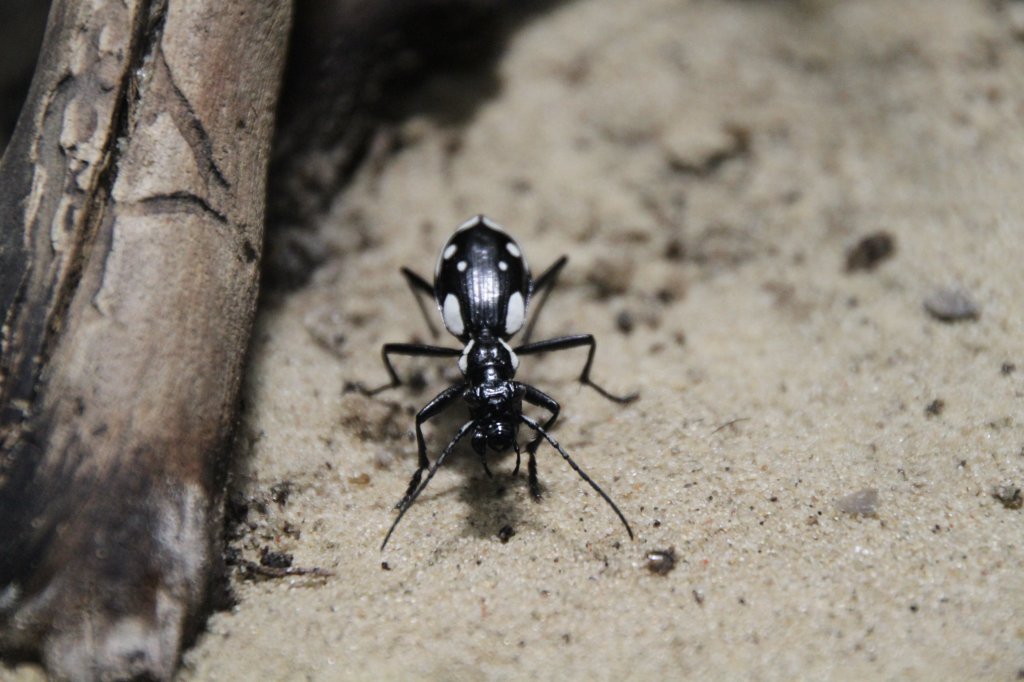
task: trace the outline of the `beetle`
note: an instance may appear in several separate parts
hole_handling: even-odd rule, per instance
[[[520,357],[587,346],[589,350],[579,381],[620,405],[634,401],[639,395],[615,396],[591,380],[590,373],[597,344],[592,334],[567,335],[533,343],[529,341],[536,318],[567,259],[563,255],[534,281],[519,243],[494,221],[480,214],[461,224],[445,244],[436,262],[433,286],[409,268],[400,268],[434,336],[438,335],[423,302],[423,295],[433,298],[447,331],[463,345],[459,349],[416,343],[385,343],[380,354],[391,381],[375,389],[359,388],[364,395],[374,395],[402,384],[390,356],[456,357],[463,379],[440,392],[418,412],[414,421],[419,463],[397,508],[398,514],[380,546],[383,551],[399,522],[459,442],[468,437],[488,477],[492,474],[485,458],[488,449],[502,454],[512,448],[516,454],[515,476],[520,466],[519,426],[524,424],[536,434],[527,446],[529,491],[536,501],[541,497],[535,454],[543,440],[557,450],[575,472],[599,494],[621,520],[631,540],[634,533],[620,509],[548,432],[560,414],[560,403],[533,386],[514,380]],[[461,400],[467,404],[470,417],[431,464],[421,426]],[[550,412],[543,425],[523,413],[523,401]],[[514,348],[507,342],[525,326],[523,343]],[[526,313],[531,300],[537,300],[536,311],[530,324],[526,326]]]

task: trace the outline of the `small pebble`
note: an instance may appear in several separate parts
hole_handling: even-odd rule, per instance
[[[750,144],[750,131],[742,127],[724,126],[714,118],[703,119],[691,117],[687,117],[675,126],[666,131],[661,140],[669,167],[677,172],[703,177],[712,173],[726,161],[747,154]]]
[[[277,568],[282,569],[291,567],[293,562],[293,556],[289,553],[270,551],[268,547],[264,546],[261,550],[260,555],[260,565],[272,568]]]
[[[1005,508],[1016,510],[1024,507],[1024,497],[1020,488],[1013,485],[1000,485],[995,488],[993,495]]]
[[[284,507],[287,503],[292,491],[293,485],[291,481],[283,481],[270,487],[270,495],[272,500],[280,507]]]
[[[873,270],[885,260],[892,256],[895,250],[895,242],[892,236],[885,232],[877,232],[863,238],[855,245],[846,251],[846,272],[867,271]]]
[[[625,334],[629,334],[633,331],[635,324],[633,316],[629,311],[623,310],[616,316],[616,324],[619,330]]]
[[[836,507],[841,513],[858,516],[873,517],[877,516],[877,509],[879,501],[879,496],[877,488],[866,488],[835,501]]]
[[[337,357],[342,357],[347,337],[338,331],[344,328],[345,322],[342,315],[332,301],[332,305],[324,305],[315,309],[305,317],[304,322],[307,331],[313,340],[323,349]]]
[[[977,305],[964,289],[955,287],[937,289],[924,300],[924,308],[933,317],[944,322],[970,321],[978,319],[980,311]]]
[[[925,407],[925,413],[927,417],[940,416],[945,408],[944,400],[936,398]]]
[[[665,247],[664,256],[667,260],[678,261],[685,259],[686,249],[684,244],[679,238],[674,238],[669,240]]]
[[[647,553],[645,557],[645,564],[647,569],[652,573],[658,575],[666,575],[674,569],[676,564],[676,554],[674,548],[659,550],[653,550]]]
[[[510,525],[505,525],[499,530],[498,535],[499,540],[504,544],[508,542],[515,534],[514,528]]]
[[[353,485],[364,486],[370,483],[371,479],[369,475],[364,472],[362,472],[354,476],[347,477],[348,482]]]
[[[600,257],[594,261],[587,275],[587,281],[596,288],[598,298],[605,299],[615,295],[620,295],[628,291],[633,279],[635,267],[634,262],[625,256],[613,259]]]

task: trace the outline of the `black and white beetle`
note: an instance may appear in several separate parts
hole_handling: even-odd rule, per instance
[[[525,424],[538,435],[527,445],[529,490],[534,499],[541,499],[535,456],[542,439],[550,443],[579,475],[611,506],[633,539],[633,533],[625,517],[608,495],[581,469],[548,431],[559,415],[560,406],[554,399],[532,386],[513,380],[521,356],[589,346],[587,361],[578,380],[618,404],[632,402],[637,394],[621,397],[610,394],[589,379],[597,342],[591,334],[564,336],[534,343],[529,342],[536,314],[524,334],[524,343],[513,349],[506,341],[523,328],[530,299],[539,297],[536,308],[538,313],[568,258],[563,255],[536,280],[531,279],[529,268],[519,244],[494,222],[481,214],[460,225],[444,246],[436,264],[433,286],[408,268],[401,269],[434,335],[436,331],[420,295],[433,296],[447,330],[465,344],[461,350],[422,344],[389,343],[382,346],[382,357],[391,382],[363,393],[370,396],[402,384],[391,362],[390,355],[455,357],[465,379],[443,390],[417,413],[415,430],[418,449],[418,466],[397,508],[399,512],[382,543],[382,551],[402,518],[455,447],[468,434],[486,473],[492,475],[486,461],[487,448],[500,453],[512,448],[517,453],[514,474],[519,472],[520,451],[517,439],[519,424]],[[428,460],[422,424],[449,408],[460,398],[468,404],[470,417],[432,464]],[[522,413],[523,400],[551,412],[543,426]]]

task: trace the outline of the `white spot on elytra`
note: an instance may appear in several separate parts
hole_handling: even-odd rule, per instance
[[[466,261],[459,261],[456,266],[458,271],[460,272],[464,272],[467,268],[468,266]]]
[[[471,218],[463,223],[458,227],[456,231],[461,231],[475,226],[480,223],[483,217],[482,215],[478,215]]]
[[[513,371],[517,371],[519,366],[519,358],[513,350],[503,339],[499,339],[502,346],[504,346],[510,357],[510,361],[512,365]]]
[[[486,226],[492,229],[504,232],[504,228],[492,220],[481,214],[478,214],[461,224],[456,230],[457,232],[474,227],[481,224]]]
[[[443,320],[447,329],[456,336],[461,336],[464,331],[464,323],[462,318],[460,305],[457,298],[453,293],[449,293],[445,299],[443,304],[442,313]]]
[[[475,343],[475,339],[471,339],[464,349],[463,352],[458,361],[458,366],[464,375],[468,369],[468,356]]]
[[[443,253],[443,259],[446,260],[450,259],[456,252],[458,248],[456,244],[449,244],[445,249]]]
[[[525,302],[521,293],[517,291],[509,297],[505,325],[505,330],[507,334],[513,334],[519,330],[523,324],[525,316]]]
[[[507,249],[512,256],[517,258],[521,257],[521,252],[514,242],[509,241],[506,245]]]
[[[504,261],[499,261],[498,265],[499,269],[499,270],[504,271],[503,272],[508,270],[508,264]]]
[[[481,215],[480,214],[479,218],[483,224],[495,230],[504,231],[501,225],[498,224],[485,216]]]

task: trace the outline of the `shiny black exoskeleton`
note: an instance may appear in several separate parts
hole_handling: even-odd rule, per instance
[[[491,475],[486,459],[487,449],[499,452],[516,451],[515,474],[521,461],[517,437],[520,424],[524,424],[537,434],[527,446],[529,488],[534,499],[540,499],[535,453],[543,439],[550,443],[579,475],[614,509],[632,539],[633,533],[624,515],[609,497],[547,432],[559,415],[560,406],[553,398],[531,386],[514,380],[520,356],[587,346],[590,350],[579,380],[615,402],[631,402],[637,395],[618,397],[607,392],[588,378],[597,344],[592,335],[582,333],[529,344],[533,322],[526,328],[523,344],[513,349],[507,341],[524,327],[528,304],[536,297],[538,312],[568,258],[561,257],[534,281],[519,244],[494,222],[480,214],[461,225],[445,245],[437,261],[433,286],[406,267],[401,270],[436,336],[435,330],[420,295],[433,296],[447,329],[465,345],[461,350],[421,344],[387,343],[382,348],[383,361],[391,380],[387,385],[364,393],[371,395],[402,384],[391,363],[390,355],[456,357],[464,380],[445,389],[420,410],[416,417],[418,466],[398,507],[399,512],[381,546],[383,550],[396,526],[461,439],[471,434],[471,443],[487,474]],[[469,406],[470,419],[459,430],[432,465],[428,459],[421,425],[461,399]],[[550,411],[550,417],[541,425],[523,413],[523,401]]]

